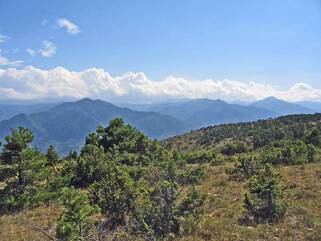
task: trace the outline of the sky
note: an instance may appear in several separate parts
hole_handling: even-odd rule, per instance
[[[273,96],[290,101],[312,100],[321,102],[321,0],[227,0],[223,1],[207,0],[91,0],[30,0],[26,1],[10,0],[0,0],[0,99],[9,100],[58,100],[66,98],[81,98],[85,97],[100,98],[112,101],[140,102],[161,101],[180,98],[210,98],[215,99],[251,101]]]

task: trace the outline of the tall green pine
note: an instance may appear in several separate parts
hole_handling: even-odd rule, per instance
[[[48,150],[47,148],[47,153],[46,155],[48,164],[53,166],[58,162],[59,158],[57,153],[53,145],[49,145]]]

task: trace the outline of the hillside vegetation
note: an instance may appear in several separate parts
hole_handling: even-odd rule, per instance
[[[54,146],[49,146],[46,155],[31,147],[33,135],[29,130],[21,127],[14,130],[6,139],[1,155],[0,212],[1,210],[0,233],[1,240],[234,240],[321,240],[321,114],[313,115],[296,115],[249,123],[231,124],[205,128],[166,140],[162,142],[153,141],[120,119],[113,119],[107,127],[100,127],[94,132],[87,136],[80,153],[72,152],[64,158],[58,158]]]
[[[315,114],[311,115],[294,115],[281,117],[274,119],[261,120],[254,122],[249,122],[233,124],[227,124],[204,128],[162,141],[166,147],[178,149],[182,151],[195,150],[226,149],[238,146],[246,149],[247,152],[256,150],[270,144],[288,141],[306,141],[311,142],[314,137],[313,135],[317,136],[321,128],[321,114]],[[310,136],[311,140],[307,140]],[[318,141],[316,136],[316,142]]]

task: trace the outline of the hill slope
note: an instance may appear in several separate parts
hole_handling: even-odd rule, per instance
[[[256,144],[259,145],[269,145],[272,141],[286,139],[297,140],[303,138],[306,132],[310,132],[313,128],[317,126],[321,129],[321,114],[310,114],[306,115],[292,115],[280,117],[275,119],[261,120],[254,122],[231,124],[227,124],[204,128],[186,133],[182,135],[173,137],[162,141],[166,146],[183,151],[194,150],[207,150],[221,145],[225,145],[226,142],[241,141],[245,140],[252,145]]]
[[[98,125],[102,124],[106,125],[110,120],[116,117],[122,117],[126,122],[131,124],[152,138],[162,138],[177,134],[182,133],[190,129],[189,125],[172,117],[152,112],[141,112],[135,111],[125,108],[120,108],[107,102],[96,100],[85,99],[75,102],[69,102],[61,104],[47,111],[30,114],[19,114],[8,120],[0,121],[0,138],[2,139],[10,133],[10,129],[19,126],[23,126],[32,130],[35,135],[35,145],[43,150],[47,147],[49,143],[54,144],[57,148],[59,152],[64,154],[73,149],[79,149],[87,134],[95,129]]]
[[[262,133],[261,139],[266,137],[271,141],[276,140],[279,145],[272,145],[268,142],[265,156],[275,155],[275,148],[284,148],[282,140],[291,144],[289,151],[279,153],[283,155],[290,155],[294,158],[292,163],[275,164],[274,167],[281,179],[281,183],[285,190],[284,200],[288,209],[283,218],[275,222],[264,222],[257,224],[249,222],[244,222],[245,209],[244,200],[250,190],[251,180],[258,180],[256,174],[250,178],[235,178],[229,170],[235,168],[245,154],[253,162],[259,163],[262,159],[256,159],[257,155],[261,156],[258,148],[256,151],[229,156],[225,155],[223,161],[219,162],[214,161],[219,156],[215,156],[208,162],[197,162],[185,167],[189,174],[178,177],[189,177],[196,178],[199,174],[200,178],[191,188],[184,184],[177,193],[184,194],[190,188],[206,193],[206,199],[202,207],[202,212],[197,213],[197,221],[193,222],[189,219],[181,223],[181,231],[178,235],[168,232],[166,237],[162,237],[158,240],[214,240],[224,240],[228,241],[241,240],[321,240],[321,221],[320,217],[321,209],[321,183],[320,142],[317,148],[317,155],[314,161],[295,165],[295,159],[299,159],[307,151],[299,147],[306,141],[306,134],[315,129],[320,129],[315,139],[321,140],[321,114],[313,115],[297,115],[281,117],[273,120],[267,120],[248,123],[232,124],[205,128],[172,138],[163,142],[174,148],[179,147],[183,150],[211,149],[225,141],[235,141],[252,142],[255,135]],[[55,231],[59,217],[63,217],[65,210],[60,203],[50,202],[18,212],[8,214],[1,217],[0,228],[1,239],[14,241],[23,240],[55,240]],[[149,240],[122,232],[119,240]],[[161,172],[147,171],[144,166],[144,172],[137,172],[141,175],[152,173],[152,185],[157,186],[154,181]],[[118,188],[111,194],[125,195],[123,189]],[[270,183],[267,189],[275,183],[277,179],[273,179]],[[68,159],[65,164],[68,168],[71,161]],[[105,182],[103,186],[108,188],[110,184]],[[134,183],[142,185],[147,182],[138,182]],[[117,182],[117,187],[122,185],[121,182]],[[87,193],[82,187],[81,192]],[[165,209],[166,214],[168,213],[170,209]],[[108,237],[101,240],[111,240]],[[173,169],[169,169],[172,176]],[[191,146],[183,145],[185,142]],[[166,180],[167,186],[170,181]],[[183,168],[184,163],[180,162]],[[105,199],[109,201],[109,196]],[[176,155],[177,158],[183,158]]]

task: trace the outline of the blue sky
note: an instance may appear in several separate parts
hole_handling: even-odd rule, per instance
[[[118,76],[128,72],[141,72],[154,81],[162,81],[169,76],[182,77],[189,80],[224,79],[246,83],[253,81],[257,83],[271,86],[281,90],[287,90],[297,83],[305,83],[315,88],[321,89],[321,1],[317,0],[241,0],[216,1],[212,0],[116,0],[95,0],[91,1],[77,0],[57,0],[53,1],[37,0],[20,1],[0,0],[0,41],[1,35],[9,37],[0,44],[1,56],[8,61],[24,61],[16,69],[22,69],[28,65],[44,70],[52,69],[60,65],[68,71],[81,71],[91,68],[102,68],[113,76]],[[76,33],[68,33],[66,26],[59,28],[58,19],[64,19],[78,27]],[[48,54],[41,51],[46,49],[45,42],[55,49]],[[3,70],[13,66],[9,64],[0,66]],[[34,51],[31,57],[27,50]]]

